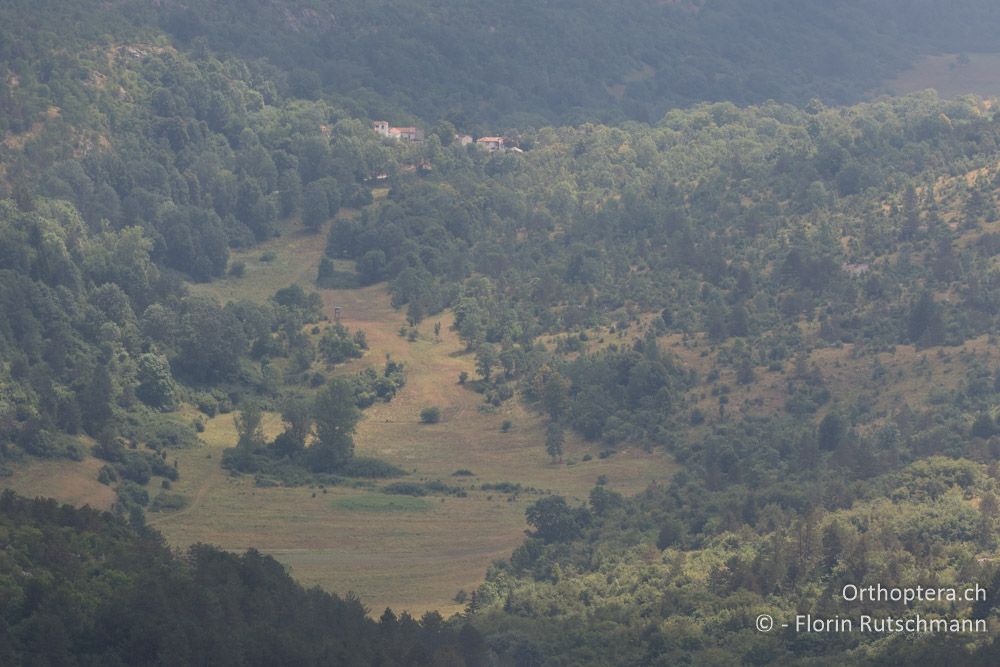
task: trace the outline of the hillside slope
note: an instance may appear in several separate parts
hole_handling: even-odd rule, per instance
[[[851,102],[907,66],[918,55],[943,51],[1000,50],[1000,12],[993,3],[973,0],[952,3],[855,0],[833,3],[814,0],[778,4],[769,0],[626,1],[612,4],[591,0],[568,2],[491,2],[388,0],[374,4],[337,0],[272,0],[258,3],[159,2],[161,24],[182,43],[193,44],[200,39],[213,49],[246,57],[265,57],[289,74],[288,85],[300,94],[315,95],[321,91],[350,98],[370,115],[415,115],[432,125],[443,117],[468,130],[598,120],[656,120],[669,108],[705,101],[761,102],[770,99],[802,104],[815,97],[830,103]]]

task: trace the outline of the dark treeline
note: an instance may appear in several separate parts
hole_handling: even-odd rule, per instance
[[[479,632],[467,624],[446,622],[433,612],[418,619],[386,610],[377,623],[370,619],[360,600],[351,595],[343,598],[315,589],[306,590],[292,580],[279,563],[252,550],[238,556],[199,544],[179,556],[172,554],[158,534],[143,527],[131,527],[111,515],[86,508],[76,509],[47,500],[26,500],[6,491],[0,498],[0,527],[2,539],[0,594],[5,601],[0,621],[0,660],[6,664],[136,665],[209,663],[215,665],[346,665],[485,664],[486,646]]]

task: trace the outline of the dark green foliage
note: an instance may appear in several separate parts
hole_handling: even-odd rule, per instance
[[[975,437],[985,438],[989,438],[997,432],[997,425],[993,418],[987,413],[980,413],[975,419],[971,428],[971,435]]]
[[[842,416],[835,412],[829,414],[820,422],[817,437],[819,446],[821,450],[830,451],[837,449],[844,441],[847,431],[847,426]]]
[[[382,374],[370,367],[353,378],[354,388],[357,406],[362,409],[371,405],[377,400],[388,402],[393,398],[400,388],[404,386],[406,379],[403,365],[388,358]]]
[[[420,413],[420,422],[426,424],[434,424],[440,422],[441,418],[441,409],[435,406],[431,406],[422,409]]]
[[[423,496],[428,494],[427,488],[422,484],[410,482],[395,482],[382,488],[383,493],[398,495]]]
[[[420,497],[432,494],[437,494],[452,495],[460,497],[467,497],[467,492],[462,488],[446,484],[438,480],[421,483],[409,482],[395,482],[382,488],[383,493],[394,495],[406,495]]]
[[[358,274],[352,271],[341,271],[336,269],[332,261],[329,258],[325,257],[320,260],[318,270],[316,283],[318,287],[330,289],[353,289],[361,286],[362,282],[359,278]]]
[[[357,270],[362,284],[366,285],[378,282],[384,278],[386,267],[386,256],[384,252],[377,250],[370,250],[360,257],[357,263]]]
[[[326,188],[322,180],[312,182],[306,186],[303,197],[302,212],[302,220],[307,229],[316,232],[331,217]]]
[[[115,388],[106,364],[98,364],[94,369],[90,378],[80,393],[78,399],[83,416],[83,426],[89,434],[96,435],[106,427],[112,418],[112,404]]]
[[[316,438],[306,453],[306,465],[312,472],[334,472],[352,459],[354,447],[353,434],[361,413],[355,405],[355,396],[351,384],[343,379],[337,378],[330,381],[316,396],[313,407],[316,432]]]
[[[194,382],[207,384],[224,380],[235,380],[238,374],[240,357],[248,350],[248,341],[244,328],[232,309],[221,308],[215,301],[198,298],[190,298],[184,301],[177,323],[176,337],[173,341],[178,352],[171,361],[171,366],[184,376]],[[160,332],[165,339],[168,332]]]
[[[664,549],[676,545],[681,538],[683,533],[683,524],[675,519],[669,517],[660,527],[656,542],[657,548]]]
[[[515,494],[522,491],[522,484],[506,481],[493,483],[483,483],[480,488],[484,491],[498,491],[502,493],[508,493]]]
[[[590,512],[585,508],[571,508],[562,496],[551,496],[536,502],[527,508],[525,515],[529,524],[535,528],[533,536],[547,542],[563,542],[571,540],[579,536],[591,520]]]
[[[564,442],[565,438],[562,426],[556,422],[549,422],[546,431],[545,448],[547,453],[551,458],[553,462],[562,460]]]
[[[154,512],[168,512],[181,510],[188,506],[190,502],[188,498],[182,495],[163,492],[157,495],[153,500],[149,507],[149,511]]]
[[[368,346],[364,342],[364,333],[359,330],[352,335],[345,327],[338,323],[324,331],[323,335],[318,344],[318,349],[326,363],[332,365],[344,362],[352,358],[360,358]]]
[[[337,471],[345,477],[358,478],[386,478],[399,477],[405,475],[405,471],[398,467],[378,459],[367,457],[359,457],[355,456]]]
[[[254,401],[245,401],[242,412],[236,417],[238,441],[236,446],[223,451],[222,466],[235,473],[255,473],[259,482],[269,485],[283,484],[294,486],[315,483],[326,478],[338,482],[343,477],[376,478],[401,476],[404,471],[378,459],[353,457],[353,431],[360,416],[360,409],[369,406],[377,399],[389,401],[405,381],[402,365],[388,359],[382,375],[370,368],[349,379],[337,378],[331,381],[310,400],[297,396],[287,397],[280,410],[286,428],[271,442],[266,442],[260,429],[262,414]],[[364,345],[364,336],[355,335],[353,339],[357,345]]]
[[[242,407],[239,413],[233,418],[237,434],[237,447],[251,451],[261,448],[264,444],[264,437],[261,424],[263,415],[260,405],[249,400]]]
[[[281,457],[294,458],[300,455],[305,449],[307,438],[311,435],[313,422],[312,407],[307,400],[299,397],[291,397],[284,402],[281,413],[286,426],[285,430],[275,439],[272,445],[276,456]]]
[[[994,51],[997,13],[990,3],[966,0],[949,6],[947,13],[931,2],[892,2],[837,5],[810,0],[779,12],[763,1],[667,4],[629,0],[620,11],[590,0],[569,6],[518,2],[510,7],[445,1],[436,12],[401,0],[380,7],[344,6],[334,15],[309,2],[251,5],[229,2],[195,2],[183,10],[168,3],[158,8],[159,23],[183,46],[204,40],[212,49],[253,59],[265,58],[284,70],[282,88],[292,95],[312,100],[321,95],[347,95],[368,107],[421,116],[431,125],[440,124],[441,143],[451,143],[450,125],[543,125],[557,120],[575,122],[597,118],[656,120],[668,108],[705,100],[731,100],[740,103],[778,99],[804,104],[813,98],[840,103],[863,95],[903,68],[919,53],[954,53],[967,49]],[[832,152],[842,194],[851,194],[864,184],[863,167]],[[374,24],[380,28],[373,36],[364,31]]]
[[[176,407],[176,391],[168,362],[165,358],[148,353],[140,356],[138,362],[137,379],[139,383],[135,393],[139,399],[151,407],[166,410]]]
[[[188,664],[205,661],[215,664],[265,665],[286,664],[412,664],[403,657],[447,649],[471,655],[483,654],[480,635],[439,623],[422,624],[404,613],[399,619],[390,612],[378,623],[369,619],[361,602],[353,596],[342,598],[314,589],[305,591],[278,562],[253,550],[239,556],[200,544],[191,548],[183,559],[175,558],[157,533],[144,529],[136,531],[117,518],[88,509],[79,510],[47,500],[24,500],[6,491],[0,498],[0,523],[6,546],[0,559],[7,576],[2,585],[5,604],[2,619],[5,640],[0,647],[0,658],[6,664]],[[174,497],[158,497],[159,510],[173,509],[183,503]]]
[[[942,344],[944,337],[943,325],[939,308],[930,292],[924,291],[912,306],[907,323],[907,333],[909,340],[916,343],[935,344]]]

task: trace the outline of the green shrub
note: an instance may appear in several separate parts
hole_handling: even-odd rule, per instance
[[[429,493],[423,484],[408,482],[397,482],[386,486],[382,488],[383,493],[394,495],[425,496]]]
[[[345,477],[366,478],[387,478],[400,477],[406,474],[405,471],[398,467],[379,459],[367,457],[355,457],[342,467],[338,472]]]
[[[152,502],[149,507],[150,511],[155,512],[177,511],[183,509],[188,506],[189,500],[187,497],[179,494],[165,493],[160,493]]]
[[[423,408],[420,414],[420,421],[425,424],[430,424],[439,423],[441,419],[441,409],[435,406]]]

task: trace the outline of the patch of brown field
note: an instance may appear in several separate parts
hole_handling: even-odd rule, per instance
[[[935,89],[942,98],[954,98],[970,94],[982,96],[1000,96],[1000,53],[968,53],[968,63],[959,63],[959,54],[947,54],[927,56],[916,62],[913,66],[885,84],[878,92],[883,93],[888,92],[901,95],[922,91],[928,89]]]
[[[0,478],[0,488],[12,490],[26,497],[51,497],[60,502],[80,506],[88,505],[94,509],[109,510],[116,499],[112,488],[97,482],[97,475],[104,462],[89,456],[82,461],[29,459],[15,465],[11,476]]]
[[[22,150],[27,143],[41,134],[44,128],[44,124],[40,122],[34,122],[29,129],[22,133],[16,134],[10,133],[4,138],[3,143],[6,148],[17,151]]]

